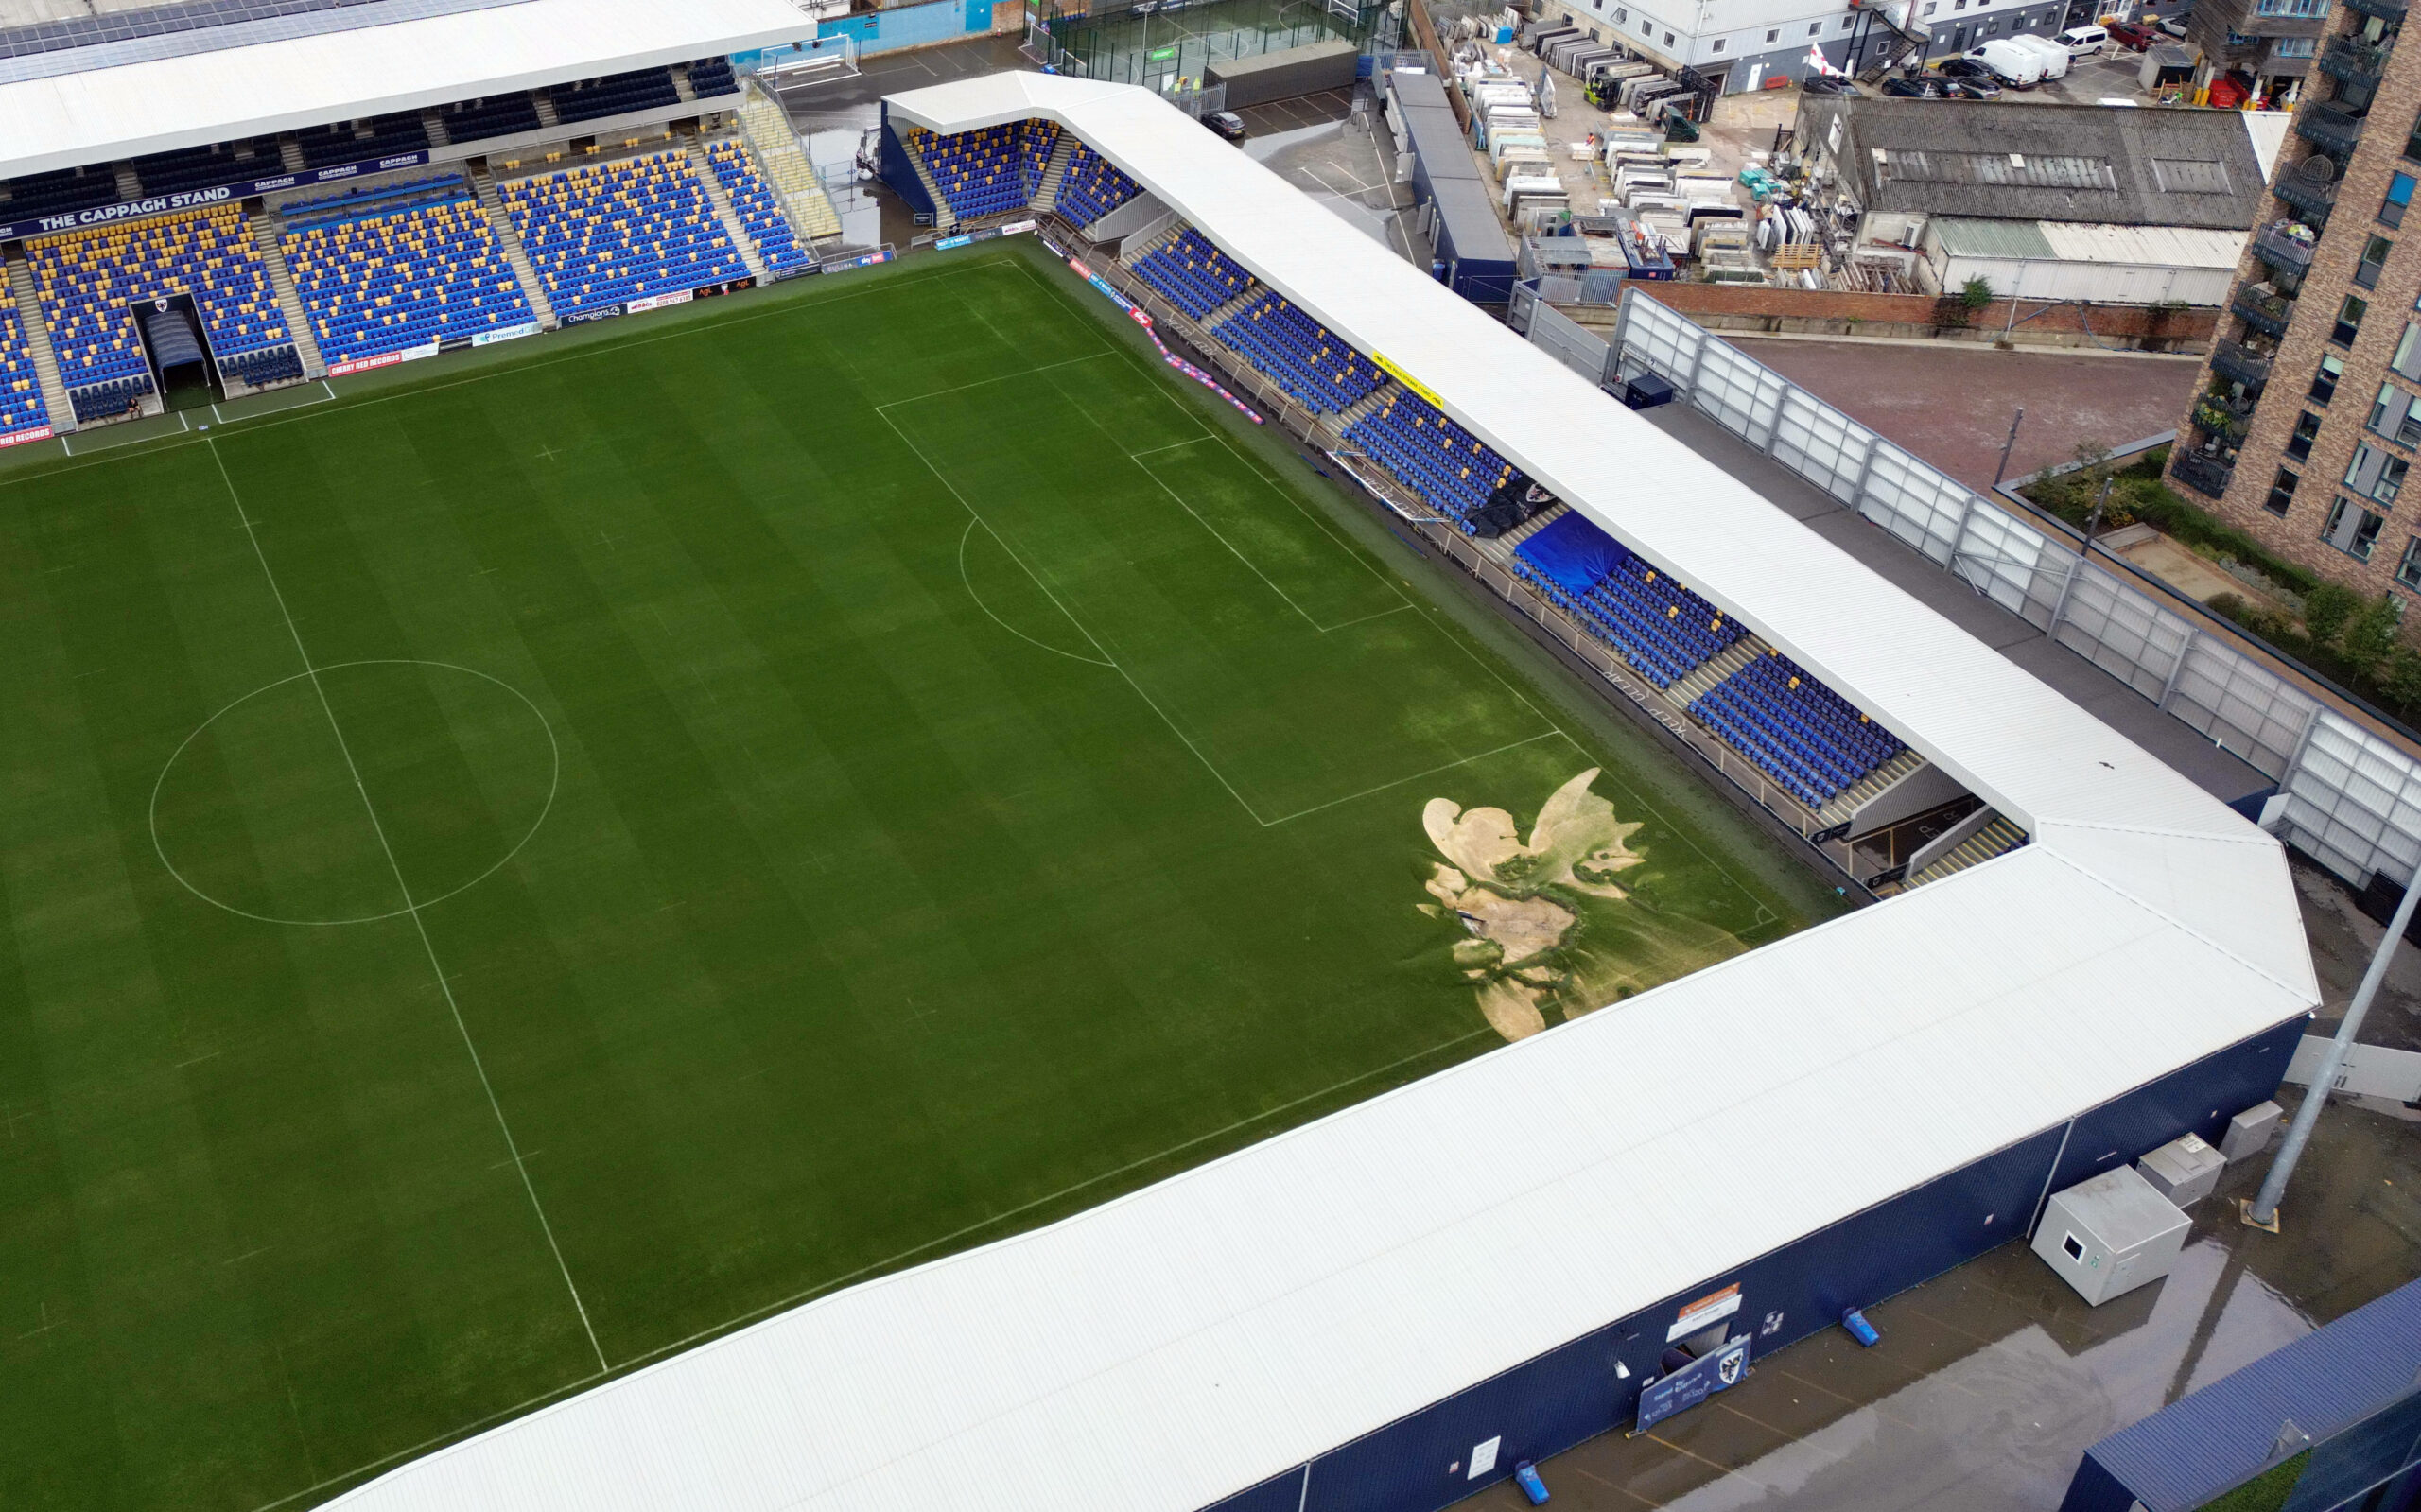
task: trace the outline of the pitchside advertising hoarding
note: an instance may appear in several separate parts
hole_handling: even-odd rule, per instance
[[[54,235],[228,202],[284,190],[339,182],[367,174],[428,164],[431,155],[424,150],[322,168],[245,181],[1,224],[0,241]]]

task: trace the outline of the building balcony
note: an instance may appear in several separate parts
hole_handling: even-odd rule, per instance
[[[2293,123],[2297,134],[2327,150],[2341,156],[2349,155],[2360,141],[2365,122],[2331,105],[2314,103],[2296,113]]]
[[[2231,445],[2240,442],[2248,429],[2255,407],[2252,401],[2237,401],[2206,394],[2196,402],[2191,412],[2192,423],[2199,428]]]
[[[2273,294],[2262,295],[2249,288],[2239,291],[2230,305],[2231,312],[2243,321],[2249,328],[2277,338],[2283,338],[2287,333],[2294,310],[2294,301]]]
[[[2232,480],[2233,467],[2216,458],[2190,452],[2176,456],[2172,461],[2171,474],[2180,482],[2212,499],[2221,499]]]
[[[2404,0],[2343,0],[2345,7],[2359,14],[2377,19],[2393,26],[2401,24],[2407,14]]]
[[[2342,36],[2333,40],[2318,61],[2320,69],[2345,83],[2376,86],[2382,77],[2388,55],[2386,47],[2364,43],[2349,36]]]
[[[2250,391],[2257,391],[2265,385],[2272,370],[2272,358],[2261,356],[2243,344],[2221,339],[2215,342],[2212,355],[2211,367],[2213,374],[2225,380],[2242,384]]]
[[[2297,169],[2290,169],[2280,174],[2272,190],[2277,199],[2319,221],[2325,221],[2332,207],[2339,188],[2335,182],[2318,180],[2307,177]]]
[[[2298,277],[2308,272],[2314,255],[2314,241],[2298,238],[2277,226],[2265,226],[2256,231],[2251,239],[2252,248],[2257,257],[2274,269]]]

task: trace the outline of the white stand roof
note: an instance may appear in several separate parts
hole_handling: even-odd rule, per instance
[[[2033,833],[2031,846],[1500,1050],[1048,1227],[826,1296],[407,1465],[335,1503],[355,1512],[593,1512],[889,1507],[1189,1512],[2138,1086],[2312,1008],[2319,999],[2283,850],[2223,805],[1144,90],[1008,73],[891,96],[894,116],[944,133],[1035,115],[1061,121],[1276,288],[1357,344],[1421,376],[1458,420],[1576,506],[1784,649]],[[1666,1068],[1699,1068],[1716,1043],[1732,1068],[1714,1097],[1638,1096]]]
[[[813,36],[816,24],[786,0],[526,0],[513,4],[0,84],[0,179],[293,130],[773,45]]]

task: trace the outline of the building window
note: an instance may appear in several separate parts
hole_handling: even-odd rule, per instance
[[[2256,0],[2256,13],[2263,16],[2294,17],[2324,17],[2329,9],[2329,0]]]
[[[2369,429],[2404,446],[2421,445],[2421,398],[2391,384],[2382,384],[2366,424]]]
[[[2407,587],[2421,590],[2421,536],[2412,537],[2395,571],[2396,582]]]
[[[2357,446],[2344,478],[2344,485],[2383,504],[2394,505],[2410,464],[2407,461],[2365,443]]]
[[[1727,39],[1717,39],[1711,44],[1711,53],[1720,54],[1726,50]],[[2370,287],[2366,285],[2362,287]]]
[[[2334,502],[2321,537],[2323,541],[2359,561],[2369,559],[2384,523],[2382,516],[2341,497]]]
[[[1839,29],[1845,32],[1851,29],[1855,23],[1855,18],[1844,15],[1841,19]]]
[[[1668,30],[1663,33],[1663,43],[1669,47],[1674,43],[1674,34]]]
[[[1642,35],[1652,40],[1653,36],[1653,26],[1651,19],[1644,16],[1641,23]]]
[[[1985,24],[1982,34],[1989,36],[1997,33],[1999,25],[1998,18],[1994,19]]]
[[[1778,28],[1770,29],[1766,33],[1765,42],[1769,44],[1777,42],[1779,34]]]
[[[2421,120],[2416,120],[2416,124],[2409,134],[2403,149],[2403,155],[2410,159],[2421,160]]]
[[[2263,506],[2272,515],[2283,517],[2288,513],[2299,478],[2294,472],[2282,467],[2278,471]]]
[[[2349,295],[2343,302],[2328,340],[2338,345],[2350,346],[2358,335],[2360,326],[2367,309],[2367,302],[2356,296]]]
[[[2273,44],[2273,58],[2280,60],[2308,59],[2315,55],[2317,39],[2310,37],[2276,39]]]
[[[2293,432],[2283,450],[2290,459],[2300,461],[2308,458],[2321,425],[2321,416],[2306,410],[2300,415]]]
[[[1938,0],[1927,0],[1923,14],[1929,16],[1935,13],[1938,9]],[[2416,131],[2421,131],[2421,126],[2416,126]]]
[[[2374,235],[2369,237],[2353,275],[2353,282],[2359,287],[2370,289],[2375,287],[2386,258],[2395,244],[2388,238]]]
[[[2377,218],[2380,223],[2392,228],[2398,227],[2411,201],[2415,182],[2413,176],[2398,171],[2393,176]]]
[[[1808,36],[1813,37],[1820,35],[1820,22],[1810,23],[1808,29]]]
[[[2308,394],[2312,400],[2325,405],[2331,400],[2343,368],[2343,360],[2333,356],[2325,356],[2321,359]]]

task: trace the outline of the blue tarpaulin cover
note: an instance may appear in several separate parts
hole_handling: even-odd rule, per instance
[[[1576,512],[1565,513],[1520,543],[1515,553],[1550,580],[1573,595],[1584,595],[1630,558],[1630,552]]]

